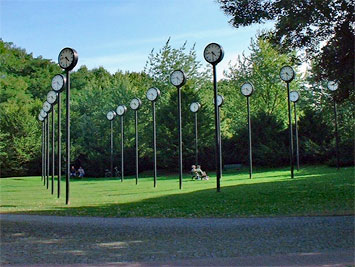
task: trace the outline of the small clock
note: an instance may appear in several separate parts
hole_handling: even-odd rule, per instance
[[[328,81],[327,85],[328,89],[332,91],[336,91],[338,88],[338,83],[334,81]]]
[[[138,98],[133,98],[130,103],[130,106],[132,110],[138,110],[142,104],[141,100]]]
[[[289,66],[285,66],[281,68],[280,73],[280,77],[283,81],[287,82],[291,82],[294,78],[295,74],[293,68]]]
[[[126,113],[127,109],[125,105],[120,105],[116,108],[116,112],[118,116],[122,116]]]
[[[67,47],[63,49],[62,49],[58,57],[59,66],[63,69],[68,70],[68,71],[73,69],[76,65],[78,61],[78,55],[75,49]]]
[[[296,91],[291,91],[290,94],[290,101],[291,101],[296,103],[299,99],[300,96],[298,92]]]
[[[40,115],[42,118],[46,118],[47,116],[47,111],[46,113],[43,109],[40,111]]]
[[[62,74],[59,74],[55,75],[52,79],[52,89],[57,92],[60,92],[64,90],[65,86],[66,80],[65,76],[61,75]]]
[[[106,116],[109,121],[112,121],[116,116],[116,112],[114,111],[109,111]]]
[[[146,95],[148,100],[152,101],[156,101],[160,95],[160,90],[156,88],[153,87],[148,90]]]
[[[57,99],[57,93],[54,91],[50,91],[49,93],[48,91],[47,98],[47,102],[52,105],[56,103]]]
[[[224,101],[224,97],[221,95],[217,95],[217,106],[220,107],[223,105]]]
[[[242,86],[241,88],[241,92],[244,96],[248,97],[252,95],[254,90],[254,89],[253,85],[249,82],[245,82]]]
[[[185,84],[186,80],[186,78],[184,72],[181,70],[176,70],[172,72],[170,76],[170,81],[174,86],[179,87],[183,86]]]
[[[50,112],[51,108],[52,108],[51,104],[47,101],[45,101],[43,105],[43,109],[46,113]]]
[[[41,115],[40,113],[38,116],[39,121],[44,121],[44,119]]]
[[[194,113],[198,112],[201,107],[201,106],[198,102],[194,102],[190,104],[190,111]]]
[[[209,43],[204,50],[204,57],[207,62],[213,65],[215,65],[219,63],[223,58],[224,57],[224,53],[223,49],[219,44],[215,43]]]

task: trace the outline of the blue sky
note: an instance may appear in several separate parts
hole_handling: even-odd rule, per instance
[[[228,61],[235,61],[237,55],[248,51],[250,40],[260,29],[270,28],[272,24],[252,26],[236,29],[227,23],[229,19],[214,0],[0,0],[0,37],[7,42],[11,42],[36,56],[42,56],[57,62],[57,56],[61,49],[67,46],[75,48],[80,56],[78,66],[86,65],[89,69],[102,66],[113,73],[118,70],[129,71],[142,71],[151,49],[160,49],[170,36],[172,47],[180,47],[186,40],[188,49],[195,43],[199,61],[205,63],[202,54],[205,46],[211,42],[216,42],[222,45],[225,51],[225,59],[218,65],[219,75],[228,67]]]

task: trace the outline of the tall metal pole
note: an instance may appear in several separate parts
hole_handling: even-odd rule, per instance
[[[138,112],[139,111],[135,110],[135,150],[136,166],[136,184],[138,184],[138,180],[139,166],[139,162],[138,145]]]
[[[44,171],[43,176],[44,174],[43,184],[45,187],[46,183],[47,166],[47,157],[46,153],[47,149],[47,122],[48,114],[47,116],[44,120],[44,146],[43,151],[44,157],[43,155],[44,163]]]
[[[41,181],[43,181],[44,177],[44,119],[42,122],[42,128],[41,145]]]
[[[181,91],[180,87],[177,87],[178,93],[178,130],[179,148],[179,189],[182,189],[182,180],[183,176],[182,169],[182,128],[181,109]]]
[[[46,188],[49,189],[49,178],[50,164],[49,147],[49,138],[50,140],[49,135],[49,113],[47,116],[47,122],[46,126],[47,132],[47,137],[46,154],[46,160],[47,158],[46,163],[47,164],[46,171]]]
[[[197,122],[198,124],[197,117],[197,112],[195,112],[195,164],[197,167],[198,163],[198,129],[197,124],[198,126]]]
[[[52,150],[52,171],[51,188],[51,194],[54,194],[54,184],[55,166],[55,114],[54,103],[52,106]]]
[[[248,127],[249,145],[249,176],[251,180],[252,178],[252,146],[251,131],[251,127],[250,110],[250,99],[251,98],[247,97],[247,102],[248,120]]]
[[[293,149],[293,136],[292,123],[291,106],[290,101],[290,97],[289,82],[287,82],[287,87],[288,103],[289,127],[290,145],[290,156],[291,174],[291,178],[294,178],[294,165],[293,154],[294,156]]]
[[[68,69],[66,72],[66,161],[67,159],[66,166],[66,205],[70,204],[70,199],[69,195],[70,191],[70,166],[71,162],[70,153],[70,72]]]
[[[114,176],[113,171],[113,120],[110,120],[110,165],[111,177],[113,177]]]
[[[58,102],[57,127],[57,154],[58,168],[57,187],[57,197],[60,198],[60,192],[61,174],[61,95],[62,94],[58,93]]]
[[[337,166],[338,171],[339,169],[339,165],[340,167],[339,160],[339,140],[338,129],[337,114],[337,110],[336,101],[334,97],[333,100],[334,98],[333,104],[334,102],[334,115],[335,129],[336,145],[336,154]]]
[[[216,67],[216,65],[213,65],[213,74],[214,94],[215,114],[215,129],[216,149],[216,164],[217,188],[217,192],[220,192],[220,180],[222,176],[222,170],[221,163],[222,165],[221,152],[221,143],[220,128],[219,113],[219,109],[217,101],[217,97],[218,93],[217,88]]]
[[[123,116],[121,116],[121,182],[123,182],[124,176],[124,130],[123,126],[124,128],[124,123]]]
[[[153,121],[153,154],[154,166],[153,170],[154,184],[154,189],[157,185],[157,166],[156,162],[157,158],[156,153],[156,122],[155,105],[155,101],[152,101],[152,105]]]
[[[296,160],[297,166],[297,170],[298,172],[300,167],[299,160],[299,149],[298,132],[297,119],[296,102],[294,102],[294,112],[295,126],[295,130],[296,146]]]

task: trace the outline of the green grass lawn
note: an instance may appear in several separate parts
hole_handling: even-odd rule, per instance
[[[295,178],[291,180],[289,168],[255,170],[253,179],[249,179],[248,169],[225,172],[221,181],[221,192],[216,193],[216,180],[213,174],[209,181],[193,181],[186,173],[183,183],[183,190],[179,189],[178,175],[167,175],[158,177],[157,187],[153,188],[153,177],[142,177],[136,186],[134,177],[126,177],[123,182],[117,179],[98,178],[72,179],[70,185],[70,205],[65,205],[65,183],[62,179],[62,194],[60,200],[56,196],[56,188],[57,184],[55,180],[55,194],[51,195],[49,186],[49,190],[44,187],[40,177],[23,177],[0,179],[1,186],[0,193],[1,198],[0,213],[16,213],[76,216],[125,217],[234,217],[267,216],[330,215],[354,214],[354,167],[337,169],[323,166],[308,166],[295,173]]]

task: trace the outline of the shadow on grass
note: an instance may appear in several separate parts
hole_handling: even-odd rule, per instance
[[[264,173],[266,178],[259,182],[228,186],[223,186],[223,179],[221,191],[217,193],[215,188],[186,193],[182,191],[176,194],[146,199],[136,202],[117,204],[104,204],[92,206],[66,207],[43,211],[25,212],[31,214],[44,214],[68,216],[127,217],[234,217],[259,216],[342,215],[354,214],[354,182],[352,169],[340,174],[335,171],[329,172],[325,168],[309,168],[297,172],[294,179],[288,178],[275,181],[267,181],[267,179],[286,175],[273,175],[274,170]],[[123,194],[116,192],[117,197]]]

